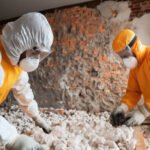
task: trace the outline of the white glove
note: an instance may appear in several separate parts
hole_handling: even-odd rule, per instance
[[[6,144],[6,150],[44,150],[44,148],[32,138],[25,135],[18,135],[14,137],[10,142]]]
[[[51,131],[50,126],[43,120],[45,119],[43,119],[39,116],[35,117],[32,119],[34,120],[36,125],[42,128],[45,133],[50,133]]]
[[[124,123],[128,126],[133,126],[142,124],[145,120],[146,118],[150,116],[150,112],[146,106],[147,105],[141,104],[143,105],[138,105],[138,110],[133,111],[128,114],[127,117],[128,118],[126,122]]]
[[[128,126],[133,126],[142,124],[146,118],[143,113],[138,110],[130,112],[127,116],[127,118],[130,118],[124,123]]]
[[[116,107],[112,113],[110,117],[111,124],[114,126],[118,126],[124,124],[125,120],[126,120],[125,115],[125,114],[128,110],[128,106],[126,104],[122,103],[122,104]]]

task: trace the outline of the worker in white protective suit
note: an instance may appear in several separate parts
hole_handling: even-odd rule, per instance
[[[18,102],[22,110],[32,118],[38,126],[42,128],[45,132],[49,133],[50,131],[49,125],[41,118],[39,114],[37,102],[35,101],[34,96],[32,90],[28,81],[29,80],[28,73],[37,69],[39,65],[40,61],[50,54],[51,50],[50,49],[53,42],[53,34],[50,26],[46,18],[42,14],[38,13],[29,13],[24,15],[15,21],[7,23],[3,29],[0,41],[0,104],[5,100],[10,90],[12,89],[14,96]],[[18,134],[16,128],[11,124],[4,118],[0,115],[0,144],[5,144],[7,150],[43,150],[40,144],[30,137],[23,135]]]

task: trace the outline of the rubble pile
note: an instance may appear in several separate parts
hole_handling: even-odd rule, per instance
[[[4,107],[0,109],[0,113],[8,120],[17,127],[19,133],[23,133],[27,134],[31,136],[45,147],[45,150],[72,150],[70,149],[79,150],[93,150],[91,149],[98,150],[134,150],[136,142],[133,136],[133,129],[125,126],[114,128],[109,122],[109,112],[98,113],[97,115],[83,111],[69,110],[68,111],[61,109],[51,109],[46,108],[41,109],[41,114],[43,118],[49,122],[52,130],[51,134],[45,134],[41,128],[35,127],[31,119],[24,115],[18,107],[14,105],[9,108],[9,109]],[[2,150],[3,150],[1,146],[0,148]]]

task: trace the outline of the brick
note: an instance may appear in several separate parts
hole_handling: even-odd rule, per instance
[[[150,9],[150,1],[148,0],[143,0],[145,1],[141,0],[130,0],[129,3],[129,7],[130,7],[132,12],[131,12],[130,16],[130,20],[134,18],[135,17],[139,17],[143,15],[144,13],[148,13]]]
[[[86,49],[87,45],[87,42],[86,41],[81,41],[80,44],[81,51],[82,50]]]
[[[105,28],[103,24],[101,24],[98,29],[99,32],[101,33],[105,32]]]

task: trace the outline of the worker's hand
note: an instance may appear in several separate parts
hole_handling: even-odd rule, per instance
[[[49,133],[51,132],[50,126],[43,120],[45,119],[43,119],[39,116],[35,117],[32,119],[34,120],[36,125],[42,128],[44,132],[48,134]]]
[[[11,140],[7,145],[6,143],[6,150],[44,150],[44,148],[32,138],[25,135],[18,135],[16,136],[12,139]]]
[[[128,110],[128,106],[126,104],[122,103],[122,104],[115,108],[110,117],[110,121],[113,126],[118,126],[124,124],[125,120],[126,120],[125,115],[125,114]]]
[[[128,119],[127,120],[125,123],[127,126],[133,126],[142,124],[146,118],[142,112],[138,110],[137,110],[130,112],[127,116]]]

